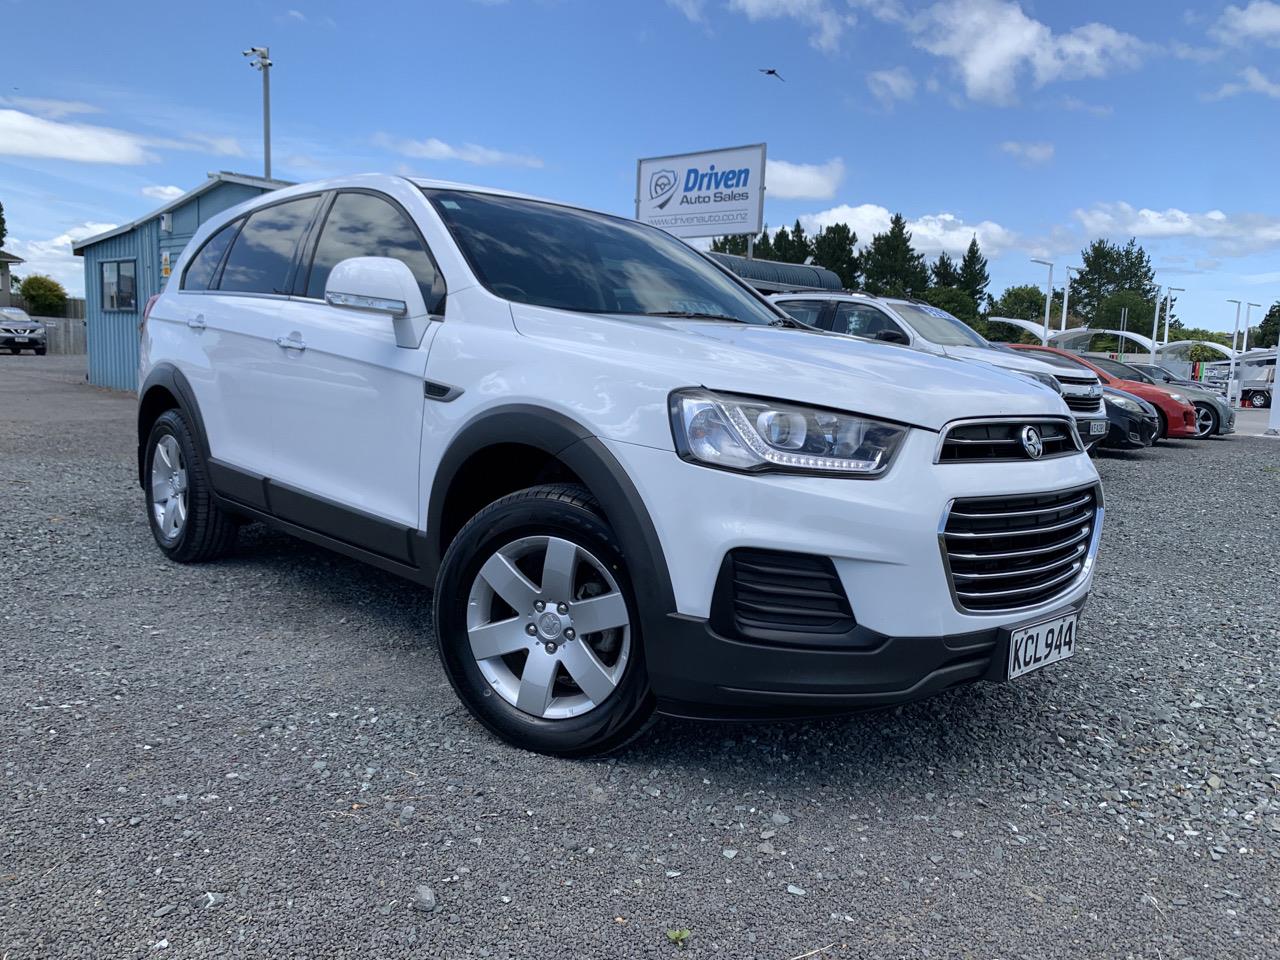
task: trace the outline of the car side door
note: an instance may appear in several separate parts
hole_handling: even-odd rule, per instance
[[[297,251],[320,205],[319,193],[257,208],[213,234],[186,266],[179,289],[175,336],[181,340],[175,353],[196,397],[206,431],[216,482],[221,487],[223,465],[241,475],[268,476],[273,465],[275,424],[272,416],[278,389],[267,369],[279,348],[273,343],[279,315],[292,283]],[[260,488],[251,485],[236,488],[248,493],[252,505],[260,506]]]
[[[431,322],[417,347],[398,346],[391,316],[325,301],[328,275],[339,262],[354,257],[392,257],[405,263],[418,281],[430,313],[442,311],[445,284],[422,234],[402,204],[385,194],[365,189],[344,189],[329,197],[306,246],[294,290],[274,328],[277,346],[269,368],[281,388],[275,402],[276,432],[269,494],[273,513],[284,519],[406,563],[413,560],[409,534],[420,524],[419,464],[428,351],[439,325]]]

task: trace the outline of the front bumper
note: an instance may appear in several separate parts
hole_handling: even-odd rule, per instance
[[[1094,432],[1093,423],[1108,424],[1108,418],[1104,416],[1088,416],[1084,417],[1076,417],[1076,427],[1082,442],[1087,449],[1103,441],[1108,437],[1109,425],[1100,432]]]
[[[1139,449],[1150,445],[1158,430],[1158,421],[1147,417],[1140,413],[1131,413],[1120,408],[1108,405],[1110,429],[1101,446],[1111,449]]]
[[[43,332],[38,335],[16,334],[7,334],[0,334],[0,348],[37,349],[46,347],[46,337]]]
[[[970,633],[929,637],[892,637],[859,626],[856,647],[840,649],[782,647],[737,641],[717,634],[706,619],[671,616],[656,634],[645,637],[648,670],[660,711],[668,715],[712,719],[750,719],[784,716],[823,716],[919,700],[959,686],[982,681],[1002,682],[1006,679],[1011,630],[1083,609],[1088,594],[1049,613]]]

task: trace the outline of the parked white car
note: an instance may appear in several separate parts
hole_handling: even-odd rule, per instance
[[[1088,370],[1066,373],[1038,359],[992,344],[953,315],[929,304],[897,298],[883,298],[861,293],[823,293],[776,294],[770,298],[790,315],[825,330],[904,345],[922,351],[995,366],[1027,375],[1057,390],[1075,420],[1086,449],[1105,438],[1109,429],[1100,380]]]
[[[609,751],[636,735],[654,713],[726,717],[835,712],[923,697],[969,681],[1010,679],[1074,654],[1077,620],[1089,589],[1103,514],[1099,479],[1054,391],[984,366],[805,329],[676,238],[629,220],[489,189],[388,176],[361,176],[288,187],[232,209],[203,225],[145,315],[141,355],[138,466],[151,528],[159,548],[176,562],[209,560],[231,547],[239,522],[257,519],[435,589],[435,624],[444,669],[464,703],[492,732],[530,749],[568,755]]]

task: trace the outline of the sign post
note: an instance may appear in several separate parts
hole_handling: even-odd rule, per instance
[[[766,144],[755,145],[645,159],[637,161],[636,219],[683,238],[746,234],[752,238],[763,229],[763,211]]]

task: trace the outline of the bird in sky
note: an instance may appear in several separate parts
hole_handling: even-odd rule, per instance
[[[759,68],[759,72],[767,76],[771,76],[775,77],[779,80],[785,82],[784,78],[780,75],[776,69],[772,68]]]

